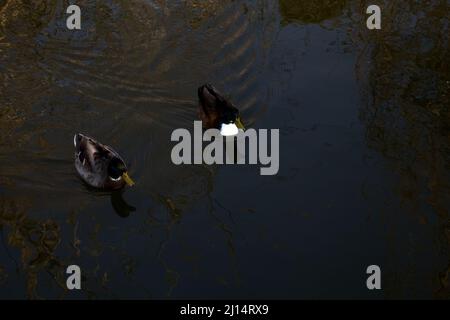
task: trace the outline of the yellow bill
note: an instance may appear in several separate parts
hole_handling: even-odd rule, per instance
[[[127,185],[131,187],[131,186],[135,185],[134,181],[130,178],[127,172],[126,172],[124,173],[123,173],[122,177],[126,183]]]
[[[238,117],[235,122],[235,124],[238,128],[239,129],[245,130],[245,128],[242,122],[241,121],[240,117]]]

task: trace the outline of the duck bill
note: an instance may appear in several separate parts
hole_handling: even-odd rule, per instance
[[[124,181],[125,181],[128,186],[130,186],[130,187],[135,185],[134,181],[130,178],[127,172],[123,173],[122,177]]]
[[[244,123],[242,123],[240,118],[237,118],[235,122],[235,124],[239,130],[240,129],[245,130],[245,128],[243,124]]]

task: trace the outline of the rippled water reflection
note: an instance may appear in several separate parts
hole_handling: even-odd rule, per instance
[[[448,2],[435,0],[425,4],[408,1],[383,4],[383,31],[371,32],[365,29],[365,3],[357,1],[89,1],[78,1],[82,9],[82,30],[74,32],[65,29],[65,1],[0,1],[0,201],[0,298],[245,298],[362,298],[449,297],[449,247],[450,239],[449,202],[449,97]],[[281,128],[280,175],[261,178],[256,167],[173,166],[170,160],[170,132],[179,127],[191,128],[196,115],[196,88],[204,82],[213,82],[239,106],[247,125],[256,128]],[[84,132],[114,146],[128,161],[138,186],[117,194],[90,191],[74,176],[72,137],[75,132]],[[64,265],[79,264],[84,273],[83,292],[74,293],[64,290]],[[374,263],[382,266],[384,291],[375,293],[365,290],[365,267]]]

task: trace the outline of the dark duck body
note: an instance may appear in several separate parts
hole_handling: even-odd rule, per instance
[[[209,84],[206,84],[198,88],[199,108],[199,117],[202,121],[204,129],[209,129],[213,128],[221,130],[222,135],[229,135],[224,132],[229,129],[237,135],[238,129],[245,129],[240,117],[239,110],[216,89],[216,88]]]
[[[114,150],[110,147],[102,144],[92,138],[82,134],[77,134],[74,136],[75,156],[75,167],[81,179],[90,186],[95,188],[107,190],[118,190],[123,188],[127,185],[131,186],[135,184],[128,175],[128,169],[122,157]]]

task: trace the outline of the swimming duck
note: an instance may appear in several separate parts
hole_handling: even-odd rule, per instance
[[[215,88],[211,84],[206,84],[198,88],[199,106],[199,116],[203,123],[203,127],[207,129],[214,128],[219,129],[222,135],[229,136],[238,134],[239,129],[245,130],[241,120],[239,110],[229,101]]]
[[[124,161],[117,152],[110,147],[102,144],[92,138],[79,133],[74,135],[75,157],[75,166],[78,173],[82,180],[90,186],[96,188],[108,190],[117,190],[122,189],[125,185],[134,186],[133,180],[129,177],[127,168]]]

